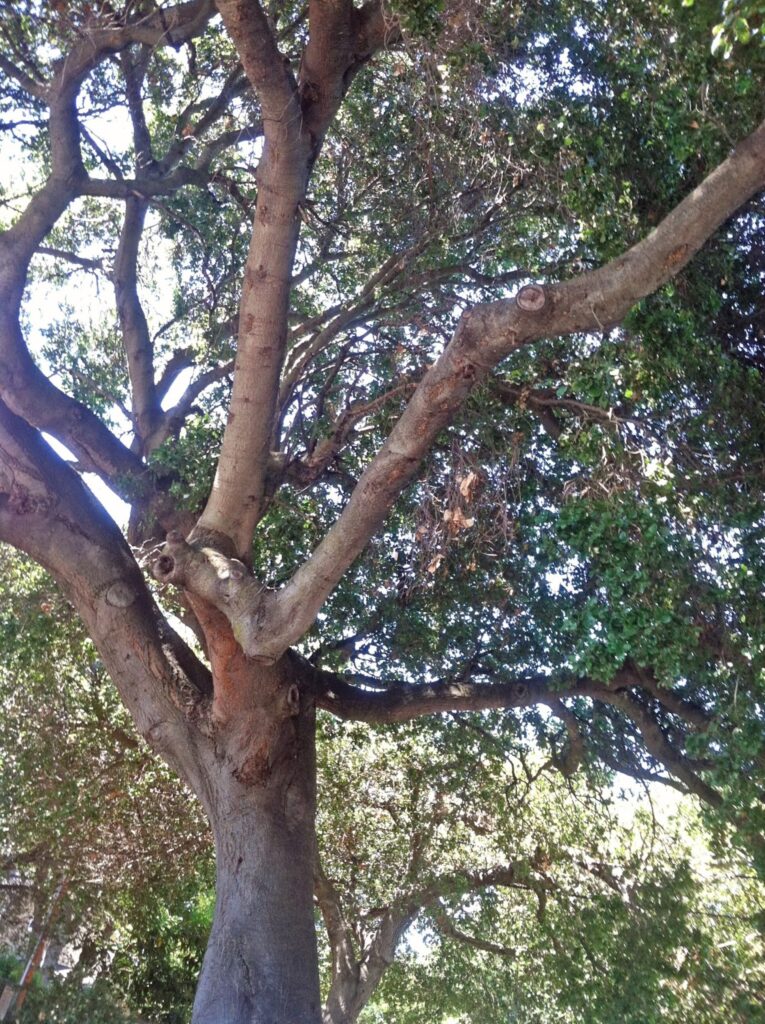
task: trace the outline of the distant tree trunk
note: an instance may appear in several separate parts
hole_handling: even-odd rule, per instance
[[[206,774],[207,792],[203,795],[215,838],[217,865],[217,897],[213,924],[194,1005],[193,1024],[320,1024],[321,1014],[313,898],[313,873],[315,842],[315,714],[311,696],[301,693],[286,659],[276,666],[261,666],[245,657],[225,626],[217,635],[210,632],[206,629],[214,671],[215,694],[212,719],[214,757]]]
[[[333,966],[333,975],[323,1013],[323,1024],[355,1024],[362,1012],[373,996],[385,973],[394,961],[399,940],[416,916],[419,907],[412,905],[395,910],[390,909],[383,916],[371,940],[360,952],[359,958],[345,956],[338,958],[336,948]]]
[[[324,1009],[323,1024],[355,1024],[359,1016],[379,983],[380,978],[375,978],[368,987],[365,983],[366,979],[362,979],[357,969],[355,975],[346,977],[341,981],[336,981],[329,992],[326,1005]]]

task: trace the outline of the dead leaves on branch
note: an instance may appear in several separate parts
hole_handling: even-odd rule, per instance
[[[472,516],[466,516],[462,510],[458,507],[453,509],[447,509],[443,514],[443,520],[446,525],[446,529],[449,534],[456,535],[463,531],[471,528],[475,523],[475,518]]]
[[[519,445],[514,438],[508,457],[490,473],[480,466],[476,455],[461,449],[458,442],[453,443],[450,454],[451,463],[445,483],[439,487],[435,481],[444,476],[437,469],[432,480],[425,480],[423,497],[418,509],[415,536],[418,552],[416,580],[411,589],[416,589],[441,572],[451,574],[458,560],[463,572],[475,572],[483,555],[495,556],[513,542],[517,528],[508,504],[516,493],[519,468]]]

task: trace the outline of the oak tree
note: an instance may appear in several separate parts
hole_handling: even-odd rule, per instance
[[[324,892],[315,836],[315,711],[369,726],[472,713],[488,736],[537,738],[564,774],[595,765],[674,785],[704,801],[716,830],[762,855],[762,612],[763,470],[762,239],[765,166],[761,51],[739,32],[725,59],[709,51],[717,5],[436,2],[216,0],[41,3],[25,0],[0,8],[1,124],[8,156],[0,258],[0,535],[51,572],[81,619],[139,731],[198,797],[215,835],[218,899],[192,1017],[197,1024],[320,1021],[313,894]],[[335,929],[331,1021],[353,1020],[370,963],[347,958],[343,928]],[[131,508],[124,531],[88,486],[95,476]]]

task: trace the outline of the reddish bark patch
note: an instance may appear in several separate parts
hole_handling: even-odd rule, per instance
[[[687,255],[689,247],[687,244],[682,244],[670,252],[664,264],[665,268],[674,268],[684,261]]]

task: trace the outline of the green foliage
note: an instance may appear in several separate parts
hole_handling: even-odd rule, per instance
[[[42,1021],[48,1024],[134,1024],[135,1017],[115,996],[109,986],[98,982],[88,988],[76,983],[56,981],[51,987],[36,987],[30,992],[18,1020],[20,1024],[35,1024]]]
[[[606,702],[567,697],[565,723],[551,706],[447,718],[376,731],[321,720],[321,855],[360,937],[380,909],[451,872],[453,885],[420,911],[410,945],[365,1016],[370,1024],[499,1023],[745,1024],[762,1017],[762,892],[745,874],[765,828],[761,795],[765,768],[765,539],[763,283],[765,205],[759,196],[729,221],[672,284],[637,305],[622,325],[520,348],[468,399],[455,425],[438,439],[420,474],[328,602],[301,649],[324,668],[408,682],[587,678],[609,684],[625,664],[651,669],[659,689],[640,705],[721,800],[699,823],[621,822],[612,787],[616,770],[651,779],[665,774],[634,723]],[[762,118],[764,4],[753,0],[488,3],[399,0],[404,42],[361,69],[328,136],[304,203],[278,430],[273,440],[284,468],[254,542],[251,562],[267,585],[283,584],[320,541],[465,308],[508,295],[529,279],[552,283],[601,265],[647,234]],[[93,649],[61,595],[38,569],[4,551],[0,588],[0,694],[4,723],[0,757],[0,848],[5,857],[34,854],[23,875],[43,907],[61,879],[69,884],[60,932],[90,941],[98,985],[85,992],[77,981],[31,998],[28,1011],[57,1020],[120,1020],[121,1003],[165,1024],[186,1019],[210,914],[209,841],[189,798],[136,738]],[[233,48],[216,20],[192,47],[158,48],[149,59],[142,95],[156,159],[176,152],[188,178],[219,129],[238,141],[217,151],[209,179],[151,203],[137,278],[157,358],[157,381],[167,367],[183,366],[175,386],[213,374],[147,461],[179,512],[199,512],[212,486],[229,396],[226,366],[234,355],[241,273],[251,232],[260,150],[247,134],[261,114],[250,90],[238,87],[221,123],[197,140],[185,133],[203,105],[238,74]],[[94,197],[74,203],[45,243],[82,261],[35,258],[24,322],[46,372],[129,441],[130,385],[110,289],[121,206]],[[92,176],[137,174],[122,78],[115,59],[88,76],[81,97],[84,165]],[[0,7],[2,51],[46,73],[86,27],[94,5],[24,2]],[[14,220],[19,196],[40,185],[51,161],[41,105],[10,80],[0,88],[0,114],[11,154],[0,197],[2,223]],[[519,886],[472,891],[468,874],[515,857],[528,864]],[[307,31],[300,2],[271,5],[288,59],[299,53]],[[661,700],[670,690],[710,721],[692,729]],[[585,867],[595,862],[620,865],[617,888]],[[305,471],[334,437],[338,448],[314,476]],[[443,931],[443,915],[464,938]]]
[[[210,840],[190,795],[141,743],[91,645],[73,618],[70,607],[40,568],[6,549],[2,551],[0,642],[4,655],[0,684],[4,726],[0,755],[0,852],[6,864],[17,866],[19,886],[3,893],[3,917],[8,921],[36,907],[44,914],[58,885],[66,885],[55,936],[93,951],[71,983],[38,993],[31,1005],[53,1022],[122,1020],[114,993],[126,988],[134,1006],[147,998],[141,987],[141,971],[150,972],[156,983],[152,1006],[188,1005],[210,919],[199,890],[209,881]],[[113,980],[82,992],[82,971],[103,972],[113,958]],[[180,920],[188,927],[187,946],[173,947],[168,935]],[[123,980],[126,961],[136,965],[129,983]],[[191,900],[188,912],[182,900]]]
[[[763,935],[756,922],[765,902],[762,886],[741,861],[717,862],[708,852],[698,818],[684,802],[659,797],[654,808],[639,807],[634,792],[626,806],[615,793],[603,800],[579,780],[572,784],[524,758],[508,757],[500,737],[490,746],[468,717],[455,729],[427,729],[415,724],[373,735],[359,726],[341,733],[332,721],[324,722],[320,745],[322,863],[344,898],[344,910],[361,934],[386,907],[409,900],[416,891],[432,893],[400,957],[362,1017],[363,1023],[424,1024],[440,1021],[534,1024],[571,1024],[575,1021],[680,1024],[692,1019],[717,1024],[763,1021]],[[477,887],[471,879],[482,869],[511,862],[517,863],[514,885]]]
[[[131,1005],[157,1024],[184,1024],[188,1020],[211,924],[214,904],[214,872],[212,862],[206,861],[196,872],[188,874],[176,883],[157,890],[152,901],[147,901],[144,892],[137,890],[124,890],[116,918],[119,927],[110,942],[114,955],[105,974],[105,980],[124,995]]]
[[[762,29],[763,16],[765,16],[765,5],[759,0],[724,0],[722,7],[723,20],[715,26],[712,47],[713,52],[721,52],[725,58],[729,58],[736,43],[744,45],[759,39],[760,46],[765,45]]]

